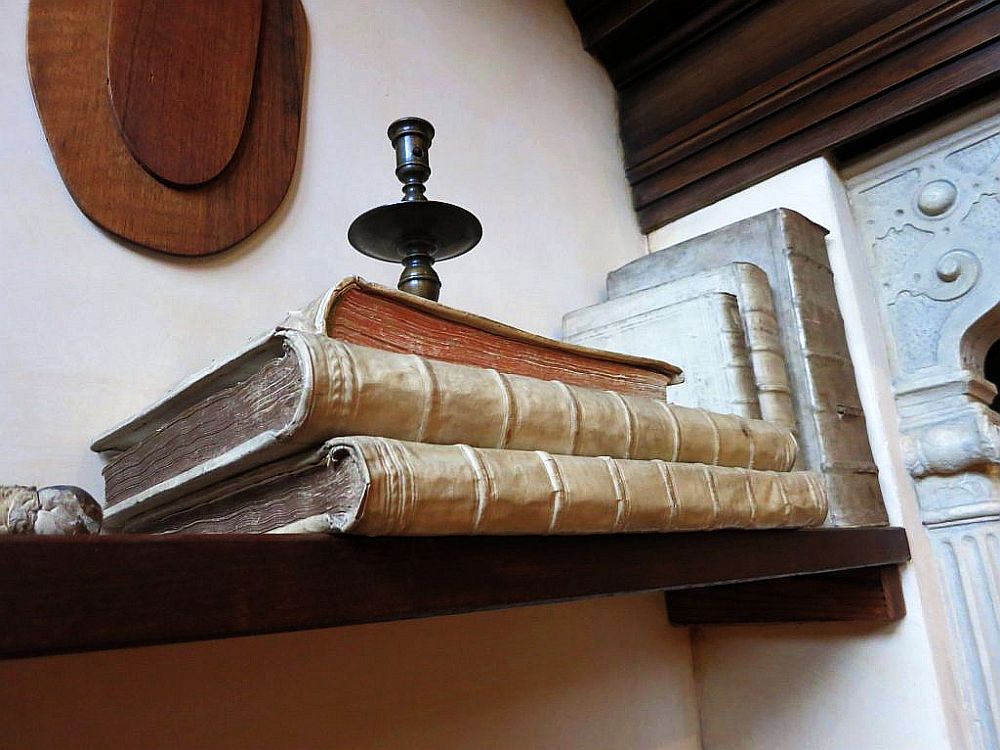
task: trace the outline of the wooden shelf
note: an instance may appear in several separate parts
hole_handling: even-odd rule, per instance
[[[404,619],[633,592],[718,586],[724,597],[748,603],[741,583],[867,568],[883,578],[888,567],[910,559],[905,533],[898,527],[569,537],[445,538],[372,538],[312,536],[172,536],[0,537],[0,657],[13,657],[135,646]],[[697,621],[698,603],[689,597],[682,602],[685,622]],[[875,591],[845,584],[841,575],[838,591]],[[805,588],[811,601],[824,596],[811,584]],[[900,608],[887,607],[893,616],[873,619],[898,619]],[[748,601],[760,603],[762,583]],[[709,608],[717,612],[721,600],[716,595]],[[783,608],[794,615],[789,606],[787,584]],[[827,610],[836,609],[827,595]]]

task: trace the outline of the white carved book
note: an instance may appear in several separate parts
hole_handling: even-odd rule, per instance
[[[694,274],[569,313],[564,318],[564,336],[570,342],[633,355],[640,354],[679,362],[684,368],[686,382],[670,387],[670,402],[753,418],[762,418],[794,430],[795,419],[784,355],[767,275],[759,267],[746,263],[730,263],[710,271]]]

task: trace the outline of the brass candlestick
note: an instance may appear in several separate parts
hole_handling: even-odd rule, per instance
[[[482,238],[482,227],[478,219],[468,211],[452,204],[428,200],[425,196],[425,184],[431,173],[428,154],[434,134],[434,127],[421,118],[405,118],[393,122],[387,131],[396,153],[396,176],[403,184],[401,202],[371,209],[355,219],[348,230],[348,239],[353,247],[367,256],[391,262],[401,262],[404,267],[397,286],[400,290],[437,301],[442,282],[433,267],[433,262],[456,257],[472,249]]]

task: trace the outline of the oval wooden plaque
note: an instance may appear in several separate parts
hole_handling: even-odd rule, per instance
[[[133,156],[152,173],[165,181],[182,185],[197,185],[216,177],[232,159],[243,133],[254,79],[263,0],[112,0],[107,53],[109,95],[120,131]]]
[[[296,163],[308,36],[300,0],[262,0],[256,69],[243,131],[231,160],[214,179],[183,190],[155,178],[133,155],[121,134],[108,94],[108,38],[112,0],[30,0],[28,22],[28,62],[33,91],[42,124],[60,174],[77,205],[95,223],[118,236],[147,247],[175,255],[204,255],[224,250],[248,236],[274,213],[289,187]]]

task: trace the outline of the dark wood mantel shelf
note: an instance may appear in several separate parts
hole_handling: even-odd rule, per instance
[[[779,609],[789,610],[789,598],[821,599],[828,614],[838,595],[853,599],[853,617],[815,616],[806,619],[898,619],[902,610],[890,603],[868,618],[865,614],[869,594],[881,598],[883,587],[837,571],[884,573],[910,558],[905,532],[898,527],[575,537],[441,538],[371,538],[310,536],[177,536],[9,537],[0,540],[0,657],[15,657],[154,644],[396,620],[642,591],[685,591],[682,622],[697,620],[697,601],[692,605],[693,586],[714,593],[708,607],[714,611],[733,596],[743,606],[767,601],[767,581],[781,585]],[[833,588],[822,588],[828,576]]]

